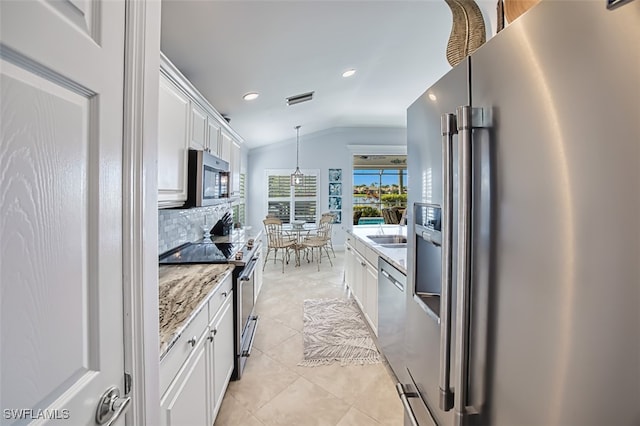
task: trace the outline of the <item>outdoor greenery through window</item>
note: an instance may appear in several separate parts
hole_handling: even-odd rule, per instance
[[[380,223],[385,222],[383,209],[392,209],[402,211],[406,208],[407,198],[407,181],[406,156],[402,156],[404,163],[395,165],[393,163],[403,161],[396,158],[392,159],[388,164],[384,164],[385,156],[376,156],[370,165],[363,164],[361,159],[359,164],[354,160],[353,181],[353,202],[354,224],[371,223]]]
[[[313,223],[317,221],[319,171],[304,171],[303,181],[300,185],[290,186],[290,178],[291,170],[267,170],[267,214],[279,218],[284,223],[291,223],[292,220],[302,220]]]

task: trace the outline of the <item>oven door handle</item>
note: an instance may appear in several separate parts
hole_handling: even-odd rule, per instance
[[[238,279],[241,281],[249,281],[253,273],[258,262],[258,257],[254,257],[248,262],[243,271],[240,275]]]

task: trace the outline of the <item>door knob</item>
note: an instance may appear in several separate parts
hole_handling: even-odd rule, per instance
[[[121,398],[119,389],[117,387],[113,386],[106,391],[101,397],[97,407],[95,420],[97,424],[102,425],[111,426],[128,407],[131,401],[131,397],[129,396]]]

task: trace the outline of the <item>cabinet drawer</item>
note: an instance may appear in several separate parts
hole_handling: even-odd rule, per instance
[[[364,256],[368,262],[376,268],[377,268],[378,262],[378,254],[375,250],[368,246],[366,246],[364,252]]]
[[[358,253],[363,254],[365,245],[360,239],[356,238],[354,238],[353,241],[353,246]]]
[[[160,389],[162,395],[175,377],[178,371],[193,350],[204,337],[208,323],[208,311],[205,305],[190,323],[167,353],[160,363]],[[196,340],[195,346],[189,342],[194,336]]]
[[[232,297],[232,274],[229,274],[218,287],[215,292],[211,297],[209,301],[208,318],[210,320],[214,318],[222,305],[230,297]]]

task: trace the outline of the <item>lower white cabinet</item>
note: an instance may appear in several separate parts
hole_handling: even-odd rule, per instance
[[[233,298],[231,287],[231,274],[208,302],[208,308],[216,312],[208,312],[211,319],[201,333],[191,337],[188,343],[195,342],[185,361],[166,389],[161,389],[161,424],[165,426],[192,426],[213,425],[234,369],[234,343]],[[162,369],[164,365],[161,361],[160,370],[161,378],[168,373]],[[206,315],[207,306],[201,314]],[[171,360],[168,352],[166,359]]]
[[[364,303],[365,305],[364,310],[365,316],[377,336],[378,324],[378,270],[367,262],[365,262],[363,284],[365,291]]]
[[[234,341],[232,297],[229,297],[222,307],[210,326],[210,332],[209,341],[211,361],[209,365],[213,366],[212,372],[213,378],[213,394],[210,400],[210,420],[208,424],[212,425],[216,417],[222,402],[224,394],[233,372],[234,364]]]
[[[377,313],[378,285],[377,266],[370,264],[368,260],[351,245],[347,242],[346,246],[345,269],[345,279],[346,283],[363,313],[366,319],[377,336],[377,329],[378,317]]]
[[[206,408],[209,401],[208,383],[207,366],[208,361],[207,352],[208,341],[201,338],[197,346],[194,350],[182,369],[161,400],[162,425],[171,426],[191,426],[211,424]]]
[[[362,298],[362,291],[361,278],[359,273],[361,269],[361,259],[354,247],[347,243],[346,245],[345,274],[346,283],[357,302],[359,303]]]

